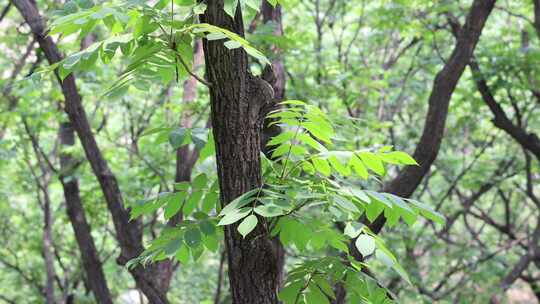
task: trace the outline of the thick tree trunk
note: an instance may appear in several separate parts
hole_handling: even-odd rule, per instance
[[[112,217],[121,250],[121,254],[117,261],[123,265],[143,252],[142,237],[142,228],[137,221],[129,221],[129,213],[124,207],[121,193],[116,179],[98,147],[83,107],[81,97],[78,92],[73,74],[69,75],[62,81],[57,75],[65,101],[65,110],[73,127],[77,133],[92,169],[100,185]],[[53,64],[62,60],[62,56],[52,38],[46,35],[44,22],[34,4],[29,0],[11,0],[26,21],[50,64]],[[158,265],[154,264],[147,267],[138,266],[130,270],[138,286],[152,304],[157,304],[167,303],[166,292],[159,284],[160,279]]]
[[[272,101],[274,91],[267,82],[248,73],[247,54],[241,49],[228,50],[221,41],[209,41],[205,39],[203,43],[206,63],[206,74],[211,85],[210,89],[213,131],[216,144],[217,168],[220,187],[220,198],[223,206],[247,191],[261,186],[260,147],[260,139],[263,117],[260,113],[263,107]],[[265,221],[261,219],[259,225],[244,240],[237,231],[237,225],[225,226],[225,243],[227,251],[229,278],[233,302],[237,304],[278,303],[277,294],[279,283],[277,268],[277,259],[274,245],[269,237]],[[234,19],[227,15],[223,9],[223,0],[207,1],[208,6],[203,17],[203,21],[232,31],[244,36],[242,13],[238,7]]]
[[[66,210],[70,221],[73,228],[76,240],[80,250],[83,267],[86,274],[88,285],[98,303],[106,304],[113,303],[112,299],[102,267],[98,252],[91,234],[91,228],[87,221],[79,190],[78,180],[73,174],[73,166],[75,166],[75,161],[69,153],[62,153],[60,156],[61,172],[60,180],[63,186],[64,195],[66,203]],[[60,125],[59,138],[60,136],[60,144],[67,147],[75,145],[74,131],[69,122],[65,122]]]

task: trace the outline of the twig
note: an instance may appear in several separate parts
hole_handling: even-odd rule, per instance
[[[208,87],[211,87],[212,85],[211,83],[203,79],[191,71],[191,70],[183,59],[178,53],[175,49],[174,51],[176,52],[176,56],[182,65],[188,73],[189,74],[197,80],[203,84]]]

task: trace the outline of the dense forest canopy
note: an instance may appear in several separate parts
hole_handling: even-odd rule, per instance
[[[0,181],[0,303],[202,303],[206,304],[301,303],[539,303],[540,299],[540,34],[540,0],[479,0],[457,1],[396,0],[369,1],[363,0],[70,0],[64,1],[0,0],[0,169],[4,176]]]

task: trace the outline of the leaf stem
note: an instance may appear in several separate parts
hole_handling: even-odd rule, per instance
[[[211,83],[205,80],[197,75],[193,72],[191,70],[187,65],[186,63],[180,55],[176,50],[174,50],[179,61],[188,73],[189,74],[197,80],[203,84],[208,87],[211,87],[212,85]]]

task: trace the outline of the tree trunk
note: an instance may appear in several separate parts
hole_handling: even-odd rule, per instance
[[[87,281],[90,289],[93,293],[98,303],[106,304],[113,303],[111,295],[102,268],[102,264],[91,233],[91,228],[87,221],[84,209],[81,200],[78,183],[78,179],[74,176],[73,167],[75,163],[72,157],[69,153],[62,153],[60,157],[61,173],[60,180],[63,186],[64,195],[66,203],[66,210],[70,221],[73,228],[76,240],[81,254],[82,264],[87,277]],[[59,138],[60,136],[60,144],[67,147],[75,145],[74,131],[69,122],[65,122],[60,125]]]
[[[46,270],[46,283],[45,288],[46,304],[52,304],[56,303],[55,298],[54,286],[55,280],[54,260],[52,232],[52,223],[51,204],[48,192],[46,186],[42,188],[43,190],[43,214],[44,218],[43,239],[43,253],[45,262]]]
[[[123,199],[116,178],[111,171],[96,142],[86,115],[75,81],[75,77],[71,74],[62,81],[55,70],[65,101],[65,111],[82,144],[85,154],[98,181],[102,190],[114,223],[117,238],[122,252],[117,260],[122,265],[143,253],[142,236],[142,228],[139,221],[129,221],[129,213],[123,204]],[[50,64],[53,64],[62,60],[62,56],[52,38],[46,35],[44,22],[35,5],[29,0],[12,0],[30,28]],[[155,304],[168,303],[166,296],[166,290],[160,287],[159,264],[153,264],[146,267],[139,266],[132,268],[130,272],[135,280],[137,285],[145,295],[150,303]]]
[[[247,191],[261,186],[260,139],[263,117],[260,112],[264,106],[271,102],[273,97],[273,90],[267,82],[250,74],[248,70],[248,57],[242,49],[229,50],[223,45],[223,41],[209,41],[205,39],[203,43],[206,65],[206,72],[210,85],[212,126],[216,145],[217,169],[220,187],[220,197],[222,205],[226,205],[235,198]],[[277,268],[277,258],[274,246],[269,237],[265,221],[260,219],[259,224],[244,240],[237,231],[237,224],[225,226],[225,240],[228,262],[228,272],[233,302],[237,304],[278,303],[277,294],[279,283]],[[241,8],[237,8],[234,20],[223,11],[223,0],[207,1],[207,8],[203,17],[204,22],[230,30],[242,36],[244,32]]]
[[[428,103],[428,111],[422,135],[413,155],[420,166],[409,166],[403,169],[398,176],[385,186],[384,191],[403,197],[410,197],[428,171],[438,154],[443,137],[449,104],[454,90],[464,70],[472,56],[486,21],[494,6],[496,0],[475,0],[472,5],[463,28],[460,33],[453,51],[443,68],[436,76]],[[380,232],[386,221],[382,214],[369,227],[376,233]]]

